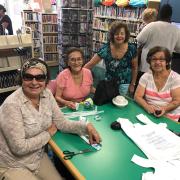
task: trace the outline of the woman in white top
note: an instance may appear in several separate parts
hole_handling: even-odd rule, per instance
[[[139,84],[135,93],[135,99],[137,103],[141,105],[144,109],[158,117],[165,115],[170,118],[176,121],[178,121],[180,117],[180,75],[170,69],[171,55],[168,49],[166,48],[157,46],[157,47],[152,48],[148,53],[147,58],[147,62],[149,63],[151,71],[148,72],[144,74],[141,78],[139,82]]]

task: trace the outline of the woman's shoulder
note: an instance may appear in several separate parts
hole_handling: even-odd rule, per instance
[[[15,106],[17,106],[24,102],[25,100],[26,102],[26,98],[22,90],[22,87],[19,88],[6,98],[3,104],[15,104]]]
[[[134,43],[128,43],[128,49],[133,50],[135,50],[136,52],[137,49]]]
[[[101,53],[105,53],[108,52],[109,48],[110,50],[110,43],[108,42],[104,44],[103,44],[97,53],[97,54]]]
[[[151,80],[149,79],[153,77],[152,71],[147,71],[149,72],[146,72],[140,77],[148,80]]]
[[[179,85],[180,87],[180,74],[179,74],[176,72],[172,70],[171,71],[168,79],[170,80],[167,82],[172,83],[176,85]]]
[[[137,54],[137,46],[136,48],[135,44],[131,43],[128,43],[128,53],[132,55],[134,58]]]
[[[172,70],[171,69],[171,73],[170,74],[172,78],[175,78],[180,79],[180,74],[179,74],[176,72]]]
[[[91,70],[83,67],[82,69],[83,73],[90,74],[91,74]]]
[[[58,74],[57,79],[62,78],[66,78],[66,79],[70,77],[71,76],[71,72],[70,72],[69,68],[67,68],[65,69]]]

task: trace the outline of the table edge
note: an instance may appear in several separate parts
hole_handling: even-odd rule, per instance
[[[78,170],[73,164],[70,160],[64,160],[63,156],[64,156],[63,152],[61,150],[52,139],[48,142],[49,144],[52,148],[53,150],[60,159],[61,161],[68,169],[75,178],[76,179],[81,180],[85,180],[85,178]]]

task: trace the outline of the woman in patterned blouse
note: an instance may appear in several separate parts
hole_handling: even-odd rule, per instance
[[[21,72],[21,87],[7,98],[2,105],[0,109],[0,179],[19,180],[31,180],[46,179],[60,180],[61,178],[44,151],[44,147],[55,133],[56,133],[57,129],[63,132],[81,134],[88,134],[90,138],[90,143],[100,143],[100,137],[91,123],[88,123],[80,121],[70,121],[65,118],[59,108],[51,92],[46,87],[49,80],[49,73],[47,65],[45,62],[39,59],[31,59],[24,63]]]
[[[124,94],[128,91],[133,94],[137,75],[137,69],[138,65],[137,60],[137,54],[136,47],[132,44],[128,42],[130,34],[126,24],[116,21],[112,23],[109,33],[109,41],[105,44],[100,49],[94,56],[84,67],[91,69],[92,68],[103,59],[105,63],[106,69],[106,80],[110,80],[114,78],[119,80],[120,85],[120,94]],[[127,87],[124,93],[123,91],[122,93],[121,88],[122,86]]]

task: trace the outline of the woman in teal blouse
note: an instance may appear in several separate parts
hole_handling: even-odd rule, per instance
[[[135,82],[136,82],[138,64],[137,61],[137,52],[136,47],[132,44],[128,42],[130,34],[126,24],[116,21],[112,23],[109,33],[109,42],[108,42],[102,46],[102,47],[94,56],[85,66],[85,67],[90,69],[93,67],[103,59],[104,59],[105,64],[106,68],[106,80],[110,80],[117,77],[120,83],[120,94],[126,94],[128,90],[131,95],[134,91]]]

